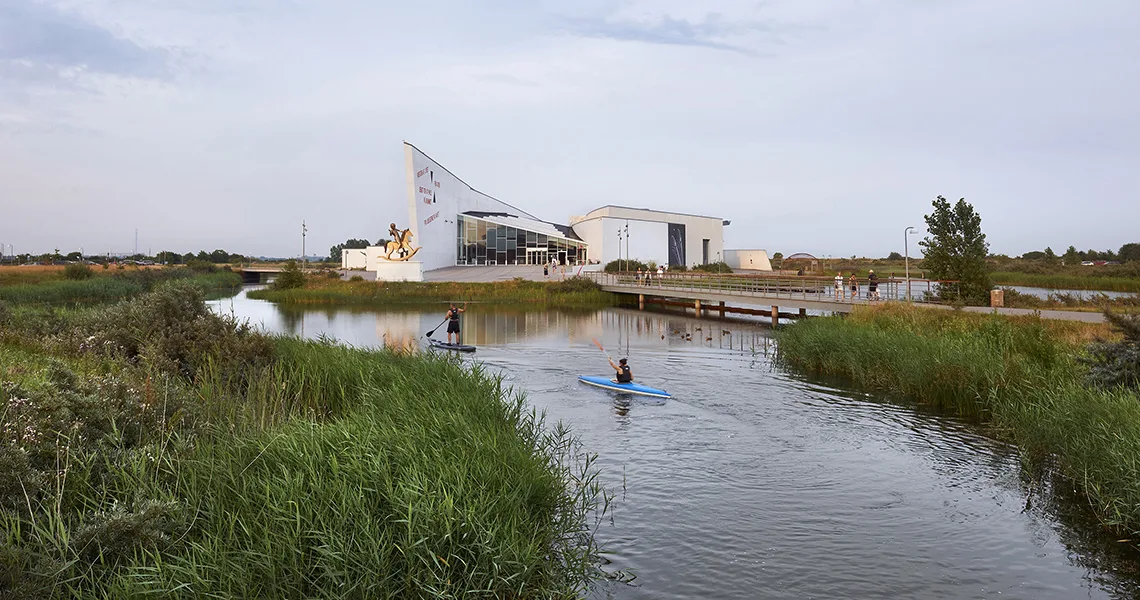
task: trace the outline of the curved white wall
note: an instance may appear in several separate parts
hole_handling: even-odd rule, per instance
[[[537,220],[534,216],[480,192],[465,183],[412,145],[405,142],[406,175],[410,224],[395,223],[399,229],[410,228],[414,237],[411,244],[422,248],[413,259],[423,262],[424,271],[456,265],[457,232],[456,215],[468,211],[502,212]]]

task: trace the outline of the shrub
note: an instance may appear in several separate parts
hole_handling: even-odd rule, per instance
[[[213,263],[203,260],[195,258],[187,261],[186,265],[191,271],[210,273],[217,271],[217,267]]]
[[[645,271],[650,269],[650,265],[635,259],[622,259],[611,261],[604,266],[604,271],[608,273],[627,272],[633,272],[639,269]],[[657,269],[654,264],[653,270]]]
[[[273,288],[279,290],[295,289],[304,287],[306,280],[301,268],[295,260],[289,260],[286,264],[283,270],[274,281]]]
[[[719,273],[732,273],[733,271],[729,265],[723,261],[711,263],[694,266],[691,271],[696,272]]]
[[[363,277],[359,275],[354,275],[348,280],[352,282],[357,282],[364,281]]]
[[[81,318],[74,332],[86,338],[79,345],[81,349],[107,351],[141,361],[160,371],[192,377],[204,364],[219,363],[233,367],[225,370],[228,374],[249,370],[245,367],[266,363],[272,354],[272,345],[268,338],[259,334],[247,323],[239,323],[211,312],[203,303],[203,292],[197,287],[187,283],[178,282],[164,285],[157,290]]]
[[[1115,313],[1105,310],[1105,317],[1124,338],[1118,342],[1110,342],[1100,341],[1089,345],[1089,357],[1081,360],[1089,367],[1088,380],[1094,385],[1107,389],[1118,387],[1140,389],[1140,315]]]
[[[552,284],[551,288],[551,292],[556,294],[575,293],[602,292],[601,286],[593,280],[582,276],[575,276]]]
[[[66,279],[73,280],[83,280],[91,278],[94,274],[91,268],[85,264],[79,263],[73,263],[67,265],[64,270],[64,275]]]

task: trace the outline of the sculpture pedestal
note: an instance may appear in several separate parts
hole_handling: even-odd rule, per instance
[[[424,280],[422,262],[416,261],[388,261],[380,259],[368,269],[376,272],[376,281],[414,281],[418,282]]]

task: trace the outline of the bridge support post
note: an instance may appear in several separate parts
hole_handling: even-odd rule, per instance
[[[719,310],[719,317],[724,319],[725,315],[725,303],[724,301],[720,301],[718,306]]]
[[[643,294],[639,294],[638,296],[638,300],[639,310],[644,310],[645,306],[645,295]]]
[[[771,319],[773,328],[777,327],[778,323],[779,315],[779,311],[778,306],[773,305],[771,308]]]
[[[800,308],[799,311],[799,316],[802,317],[806,317],[807,315],[807,309],[805,308]]]
[[[698,300],[695,300],[695,317],[700,319],[701,315],[701,302],[698,298]]]

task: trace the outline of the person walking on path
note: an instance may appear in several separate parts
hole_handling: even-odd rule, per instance
[[[465,302],[463,308],[457,308],[453,302],[449,308],[446,317],[448,321],[447,334],[448,344],[458,344],[460,341],[460,314],[465,312]],[[452,341],[453,334],[455,339]]]
[[[636,274],[636,283],[638,286],[642,285],[642,281],[643,275],[641,267],[638,267]]]
[[[836,300],[840,300],[844,299],[844,279],[841,272],[837,272],[837,274],[834,279],[834,289]]]
[[[664,273],[664,270],[662,266],[658,266],[657,270],[657,274],[658,286],[661,287]]]
[[[549,280],[549,264],[544,263],[543,265],[544,279]]]
[[[849,279],[849,283],[851,292],[851,300],[857,300],[859,293],[859,285],[858,280],[854,271]]]
[[[873,270],[869,270],[868,283],[868,300],[875,301],[880,300],[878,289],[878,277]]]

